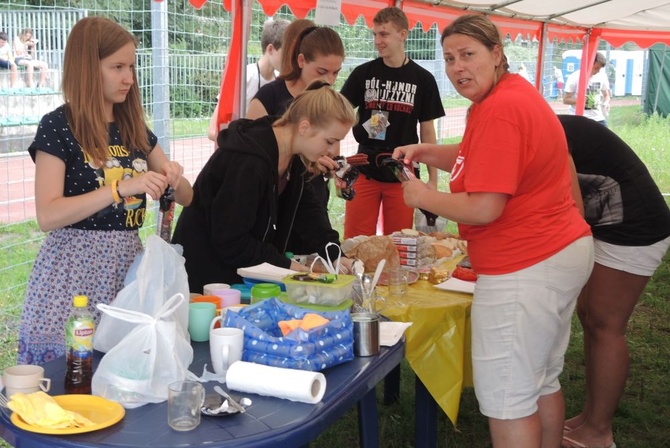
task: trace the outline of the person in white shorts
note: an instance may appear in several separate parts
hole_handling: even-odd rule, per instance
[[[564,128],[570,151],[576,167],[587,222],[591,225],[595,247],[595,265],[588,282],[578,300],[577,311],[584,333],[584,341],[586,376],[586,400],[581,413],[565,422],[564,447],[614,447],[612,424],[615,412],[624,390],[630,363],[626,339],[627,323],[648,281],[660,264],[670,245],[670,209],[646,167],[631,148],[612,131],[585,117],[560,115],[559,119]]]
[[[571,166],[563,130],[555,113],[536,89],[519,75],[511,73],[499,29],[487,18],[480,15],[462,15],[445,28],[441,38],[447,76],[460,94],[472,101],[462,141],[458,145],[416,144],[396,147],[392,156],[408,164],[417,161],[450,172],[449,192],[437,191],[416,178],[402,182],[403,198],[408,206],[423,209],[458,223],[460,236],[467,240],[471,266],[478,275],[471,311],[473,380],[480,411],[487,416],[493,446],[497,448],[558,448],[563,441],[564,403],[559,379],[570,334],[572,316],[579,293],[588,280],[593,264],[593,242],[591,230],[580,214],[572,194],[572,179],[576,174]]]

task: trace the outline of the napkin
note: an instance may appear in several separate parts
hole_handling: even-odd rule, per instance
[[[309,371],[276,367],[241,361],[231,364],[226,374],[226,384],[229,389],[285,399],[312,404],[320,403],[326,390],[326,378],[322,373]]]
[[[283,335],[285,336],[298,328],[306,331],[313,328],[328,324],[330,321],[320,315],[312,313],[306,313],[302,319],[296,319],[280,321],[279,320],[278,325],[281,330]]]
[[[261,280],[278,282],[282,282],[283,278],[289,275],[293,275],[299,272],[275,266],[266,262],[255,266],[242,268],[237,269],[237,274],[243,277],[257,280]]]
[[[475,282],[464,281],[456,278],[451,277],[446,281],[439,284],[435,285],[435,287],[443,290],[461,292],[473,294],[475,289]]]
[[[29,425],[55,429],[76,428],[89,426],[93,426],[95,423],[75,412],[63,409],[52,397],[41,391],[30,393],[31,394],[16,393],[11,396],[8,407],[15,412]]]
[[[380,345],[389,347],[395,345],[400,339],[403,335],[405,331],[408,327],[412,325],[412,322],[396,322],[380,321]]]

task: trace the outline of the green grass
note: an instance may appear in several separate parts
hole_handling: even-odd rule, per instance
[[[210,119],[200,118],[198,119],[187,119],[171,120],[171,138],[189,138],[206,136],[207,134]]]
[[[648,285],[630,321],[628,337],[632,360],[630,376],[625,393],[615,417],[614,436],[618,446],[627,448],[670,447],[670,389],[666,386],[670,367],[670,285],[670,253]],[[12,285],[25,284],[43,236],[34,222],[0,228],[0,240],[6,248],[0,256],[0,311],[0,370],[15,363],[17,333],[23,299],[24,286],[6,290],[10,278]],[[670,133],[670,119],[648,118],[639,111],[639,106],[614,107],[609,119],[610,127],[630,145],[647,165],[662,191],[670,193],[670,144],[666,138]],[[380,445],[386,448],[401,447],[413,447],[414,429],[414,374],[405,360],[402,365],[400,403],[386,406],[380,404]],[[473,391],[467,388],[463,393],[457,428],[453,427],[441,411],[438,418],[438,446],[477,448],[490,446],[486,419],[479,413]],[[575,318],[573,325],[573,335],[567,354],[562,382],[566,399],[566,414],[573,415],[579,411],[583,402],[584,388],[582,333],[580,325]],[[358,447],[357,417],[353,410],[332,426],[310,446],[321,448]],[[206,126],[205,120],[175,123],[174,135],[202,135]],[[334,227],[341,231],[344,213],[344,201],[334,198],[330,201],[330,212]],[[151,212],[145,221],[152,226],[142,230],[144,236],[155,231],[155,217]],[[447,189],[448,177],[442,174],[439,183],[439,189]]]

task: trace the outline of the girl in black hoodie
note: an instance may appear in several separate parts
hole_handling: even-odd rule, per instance
[[[173,242],[183,246],[191,292],[201,292],[204,284],[215,282],[238,283],[240,279],[236,272],[238,268],[253,266],[264,262],[298,271],[309,271],[307,267],[285,257],[284,252],[292,250],[288,245],[289,236],[295,232],[311,245],[311,251],[326,256],[325,246],[330,242],[339,243],[339,235],[330,225],[326,209],[311,187],[306,167],[314,164],[340,143],[356,121],[356,113],[348,101],[323,81],[314,81],[305,91],[298,95],[281,117],[263,117],[256,120],[241,119],[233,122],[217,136],[218,148],[203,168],[193,186],[194,196],[191,205],[183,209],[173,235]],[[343,266],[350,269],[350,260],[343,259]],[[335,249],[330,255],[333,260],[338,255]]]

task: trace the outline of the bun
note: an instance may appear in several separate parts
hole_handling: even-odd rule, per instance
[[[434,248],[435,252],[435,258],[438,259],[445,258],[449,258],[453,256],[453,250],[445,245],[438,242],[437,243],[433,243],[430,245]]]

